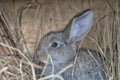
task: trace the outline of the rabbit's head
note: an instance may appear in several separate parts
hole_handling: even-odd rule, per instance
[[[93,12],[89,9],[88,9],[74,16],[69,23],[63,30],[54,32],[51,32],[47,34],[41,38],[40,43],[36,51],[36,57],[38,61],[43,61],[41,62],[45,63],[47,62],[47,58],[49,54],[50,55],[54,63],[54,64],[67,62],[67,61],[72,59],[75,56],[76,52],[76,42],[84,38],[90,29],[92,24],[93,18]]]

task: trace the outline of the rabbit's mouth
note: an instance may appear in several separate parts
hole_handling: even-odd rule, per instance
[[[39,60],[43,63],[45,64],[49,64],[49,57],[47,56],[43,57],[42,56]]]
[[[39,60],[40,61],[45,64],[49,63],[48,62],[48,55],[46,53],[42,53],[38,51],[37,54],[36,58],[37,56]]]

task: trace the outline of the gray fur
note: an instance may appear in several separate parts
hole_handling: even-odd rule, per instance
[[[72,19],[68,25],[66,26],[64,30],[56,32],[51,32],[45,35],[40,41],[40,43],[37,50],[36,49],[35,63],[37,63],[41,62],[46,63],[46,56],[49,55],[51,56],[54,64],[54,74],[55,74],[61,70],[68,65],[73,63],[75,59],[75,58],[77,54],[77,60],[76,61],[75,66],[72,68],[69,69],[62,74],[61,75],[64,79],[65,80],[73,80],[71,79],[78,80],[101,80],[101,76],[103,78],[105,75],[102,68],[101,61],[100,57],[98,56],[96,52],[92,51],[91,51],[87,49],[78,49],[78,51],[76,51],[77,50],[77,46],[76,45],[77,41],[81,40],[82,39],[86,36],[89,31],[89,30],[91,27],[93,19],[93,13],[91,10],[87,9],[88,10],[85,10],[79,14],[78,14],[74,17]],[[50,61],[49,62],[44,74],[46,76],[51,74],[52,70],[52,65]],[[57,47],[52,47],[51,45],[55,42],[58,44]],[[37,75],[39,74],[39,70],[37,68],[36,71]],[[74,68],[73,76],[72,77],[72,72],[73,68]],[[58,80],[60,79],[56,79],[54,80]],[[78,56],[77,53],[75,52],[78,52]],[[88,52],[90,51],[90,53]],[[92,57],[91,55],[92,53]]]

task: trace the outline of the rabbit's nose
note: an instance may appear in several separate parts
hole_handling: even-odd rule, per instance
[[[39,50],[41,51],[37,51],[37,54],[38,60],[46,64],[48,61],[48,56],[45,52],[44,50]]]

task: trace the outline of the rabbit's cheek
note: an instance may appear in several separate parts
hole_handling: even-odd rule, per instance
[[[65,62],[66,56],[64,55],[64,51],[62,54],[62,51],[56,50],[52,51],[49,51],[51,57],[54,63],[58,63]]]

